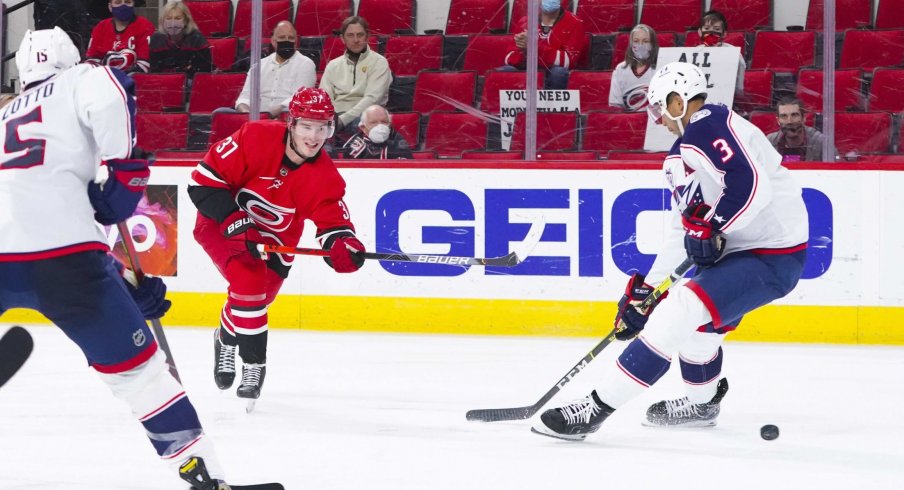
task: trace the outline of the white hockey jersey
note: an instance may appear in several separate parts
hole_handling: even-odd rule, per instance
[[[667,184],[672,193],[671,221],[663,247],[647,277],[646,283],[657,284],[671,273],[686,257],[683,241],[684,231],[681,225],[681,214],[689,204],[701,201],[713,207],[707,217],[716,229],[723,233],[726,240],[724,255],[737,251],[767,249],[771,253],[783,253],[804,248],[809,238],[808,217],[802,197],[802,190],[785,167],[781,165],[782,157],[757,127],[723,105],[706,104],[692,116],[682,137],[676,141],[664,162],[663,168]]]
[[[128,158],[134,143],[134,125],[135,103],[130,91],[133,82],[124,73],[109,68],[77,65],[23,92],[0,111],[0,145],[4,149],[0,158],[0,261],[34,260],[64,255],[85,250],[107,250],[104,237],[94,219],[94,210],[88,199],[88,183],[94,180],[101,160]]]

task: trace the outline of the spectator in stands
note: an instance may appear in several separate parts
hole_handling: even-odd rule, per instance
[[[109,0],[108,7],[113,16],[99,22],[93,30],[86,54],[86,62],[99,65],[106,65],[120,69],[128,73],[135,72],[149,72],[149,40],[154,31],[154,26],[149,20],[141,16],[136,15],[134,9],[134,0]]]
[[[343,55],[329,61],[326,66],[319,85],[331,98],[337,113],[337,129],[347,134],[353,131],[359,125],[361,113],[373,104],[385,105],[388,100],[389,87],[393,78],[386,58],[368,47],[369,25],[364,18],[357,16],[350,16],[343,21],[339,31],[346,49]]]
[[[728,25],[725,16],[721,13],[715,10],[711,10],[704,13],[701,25],[698,29],[698,33],[700,37],[700,45],[712,47],[730,46],[723,41],[728,31]],[[744,73],[746,69],[746,61],[743,55],[740,55],[738,69],[735,91],[737,95],[743,92],[744,78]]]
[[[169,1],[160,11],[158,29],[150,38],[150,63],[152,72],[184,72],[191,75],[197,72],[211,72],[212,68],[210,47],[205,37],[201,33],[193,20],[189,10],[182,1]]]
[[[274,52],[260,61],[260,112],[267,112],[276,117],[282,112],[288,110],[289,103],[296,92],[303,87],[316,87],[316,68],[312,60],[297,51],[297,35],[294,27],[290,21],[280,21],[275,27],[271,36],[271,45]],[[250,76],[248,76],[234,107],[237,112],[250,112],[251,93],[250,88]]]
[[[611,107],[633,112],[643,110],[647,104],[646,92],[650,81],[655,71],[659,47],[655,30],[650,26],[643,24],[637,24],[630,33],[630,43],[626,51],[624,61],[618,64],[613,72],[610,84],[609,103]]]
[[[585,32],[583,22],[562,6],[562,0],[538,0],[540,4],[540,17],[538,51],[538,66],[546,72],[545,81],[545,89],[566,89],[570,70],[574,69],[586,48]],[[527,31],[528,20],[525,16],[520,19],[514,31],[514,48],[505,56],[505,65],[499,69],[508,71],[521,70],[526,69]]]
[[[823,161],[822,151],[825,138],[823,134],[815,129],[804,124],[804,109],[799,99],[792,97],[787,97],[780,100],[777,105],[777,119],[781,130],[768,134],[767,138],[770,142],[783,157],[783,161]],[[829,161],[833,161],[839,158],[835,149],[835,157]]]
[[[362,113],[357,132],[350,138],[346,142],[340,151],[346,159],[413,159],[409,143],[397,132],[392,128],[391,115],[384,107],[374,104],[369,107]]]

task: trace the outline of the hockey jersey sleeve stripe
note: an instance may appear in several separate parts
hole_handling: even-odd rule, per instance
[[[354,230],[349,227],[341,227],[322,231],[317,237],[318,241],[320,242],[323,249],[329,249],[335,239],[346,236],[355,236]]]
[[[192,181],[200,185],[220,187],[226,188],[228,185],[224,179],[211,167],[204,162],[200,162],[196,167],[192,175]]]
[[[725,232],[751,207],[757,192],[759,181],[759,174],[757,169],[745,146],[739,137],[732,124],[733,112],[729,112],[728,119],[728,128],[737,146],[741,151],[744,157],[745,169],[749,169],[752,180],[748,196],[742,208],[733,215],[720,229]],[[713,212],[718,213],[719,211],[718,206],[714,206]],[[728,176],[725,181],[736,180]]]
[[[110,79],[115,88],[122,97],[127,114],[126,120],[128,124],[127,133],[130,138],[128,148],[134,147],[136,140],[136,105],[134,97],[134,81],[123,72],[107,67],[102,68]]]

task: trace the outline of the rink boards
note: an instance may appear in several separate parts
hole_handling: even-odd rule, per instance
[[[440,265],[369,262],[355,274],[337,275],[317,257],[299,257],[276,303],[270,309],[270,328],[496,334],[601,336],[607,332],[629,273],[648,270],[660,242],[669,204],[658,165],[562,163],[488,167],[484,162],[457,162],[439,167],[398,164],[344,166],[341,171],[348,184],[347,203],[361,239],[369,250],[468,256],[502,256],[521,241],[532,222],[545,221],[544,237],[525,263],[510,269]],[[810,218],[810,244],[804,278],[789,296],[747,317],[732,338],[742,340],[904,344],[904,231],[904,224],[895,195],[904,185],[904,173],[881,165],[815,165],[792,170],[802,186]],[[192,237],[195,211],[185,191],[193,162],[171,162],[154,168],[148,205],[128,221],[147,272],[171,276],[167,280],[174,306],[163,322],[170,325],[216,325],[226,285]],[[3,321],[35,321],[35,315],[16,310],[4,316]],[[302,246],[317,246],[310,225],[303,236]],[[115,241],[116,229],[110,229],[110,241]]]

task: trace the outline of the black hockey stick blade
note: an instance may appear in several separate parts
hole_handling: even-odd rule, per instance
[[[524,407],[492,409],[481,409],[471,410],[466,413],[466,417],[468,421],[494,422],[499,421],[524,420],[530,418],[538,411],[540,407],[533,405]]]
[[[0,339],[0,388],[24,365],[33,350],[34,343],[32,338],[28,331],[19,326],[13,326]]]
[[[262,483],[264,484],[240,485],[234,485],[230,484],[230,488],[233,490],[284,490],[284,486],[279,483]]]
[[[423,254],[385,253],[364,252],[356,254],[365,259],[384,261],[424,263],[467,266],[472,265],[506,267],[512,267],[518,265],[521,261],[515,251],[503,256],[486,258],[472,257],[465,257]],[[258,249],[263,253],[273,253],[297,255],[307,255],[329,257],[329,250],[262,244],[258,244]]]

